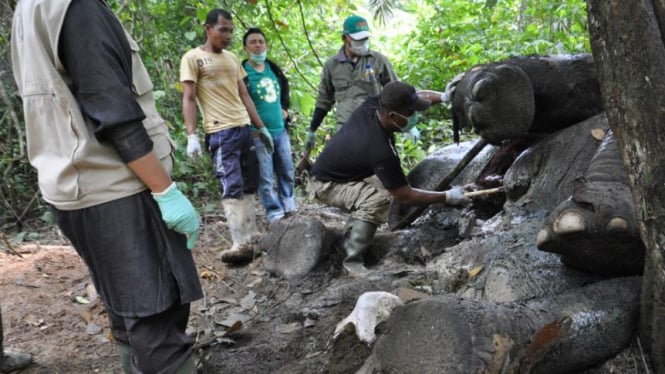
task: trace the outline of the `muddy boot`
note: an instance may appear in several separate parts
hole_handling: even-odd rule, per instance
[[[32,363],[32,356],[28,353],[23,351],[10,349],[5,349],[3,354],[0,358],[0,372],[5,373],[9,373],[26,367]]]
[[[256,255],[255,250],[256,245],[252,240],[252,234],[250,230],[256,230],[255,216],[254,219],[254,228],[251,227],[251,217],[248,217],[244,201],[240,199],[225,199],[222,201],[233,244],[231,249],[222,251],[221,256],[221,260],[226,263],[236,264],[253,260]]]
[[[258,242],[261,236],[261,235],[257,227],[256,220],[255,201],[253,196],[249,195],[245,195],[242,201],[243,203],[243,216],[245,220],[247,227],[247,233],[252,241]]]
[[[193,353],[175,372],[175,374],[195,374],[197,373],[195,356]]]
[[[122,369],[125,374],[132,374],[131,367],[131,349],[128,344],[122,343],[116,340],[119,351],[120,360]]]
[[[364,261],[363,257],[365,252],[369,246],[374,235],[377,229],[377,225],[373,223],[359,220],[351,218],[347,223],[345,238],[343,246],[346,256],[343,262],[343,266],[350,276],[357,277],[364,277],[369,271],[364,265]]]

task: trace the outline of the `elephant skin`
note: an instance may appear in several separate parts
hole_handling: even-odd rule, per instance
[[[548,214],[564,200],[571,196],[576,179],[585,173],[601,141],[592,134],[600,132],[607,132],[609,128],[605,114],[600,114],[546,137],[519,155],[512,164],[504,176],[504,186],[508,200],[504,208],[508,208],[518,215]]]
[[[554,297],[509,304],[493,304],[445,296],[433,297],[411,303],[395,309],[382,329],[385,333],[379,337],[371,355],[358,373],[419,373],[423,374],[516,373],[545,373],[549,374],[581,372],[619,353],[634,337],[638,320],[640,277],[611,279],[576,289]],[[567,321],[568,326],[558,326],[556,321]]]

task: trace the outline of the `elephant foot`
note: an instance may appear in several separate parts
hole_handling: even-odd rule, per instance
[[[461,127],[471,127],[486,140],[493,144],[500,144],[503,140],[523,136],[527,133],[533,120],[535,108],[533,89],[529,78],[519,67],[506,64],[498,64],[470,70],[457,85],[453,100],[454,114]]]
[[[559,205],[546,220],[537,237],[537,247],[543,251],[560,254],[563,263],[574,268],[605,276],[641,275],[643,271],[645,249],[639,234],[630,192],[625,186],[614,183],[588,183],[572,197]]]

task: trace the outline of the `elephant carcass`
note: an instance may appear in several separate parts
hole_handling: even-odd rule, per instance
[[[580,372],[614,356],[628,345],[634,337],[638,317],[640,276],[603,281],[550,298],[507,304],[494,304],[449,297],[428,298],[395,309],[383,329],[387,333],[379,337],[371,355],[359,373],[434,373],[438,374],[513,373],[524,372],[550,374]]]

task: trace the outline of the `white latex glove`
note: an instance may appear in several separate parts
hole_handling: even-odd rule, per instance
[[[195,134],[191,134],[187,136],[187,144],[186,153],[189,158],[200,156],[202,152],[200,143],[197,135]]]
[[[469,198],[464,196],[464,191],[462,187],[456,186],[458,187],[453,187],[445,192],[446,200],[446,204],[454,206],[461,206],[469,204],[471,201]]]

